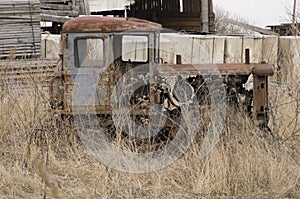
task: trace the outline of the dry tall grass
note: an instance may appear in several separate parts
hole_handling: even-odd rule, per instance
[[[133,174],[118,172],[107,167],[89,155],[80,141],[75,131],[67,123],[57,126],[49,108],[47,95],[33,83],[31,90],[20,92],[13,90],[3,84],[1,89],[0,102],[0,198],[7,198],[285,198],[300,198],[300,164],[299,99],[300,91],[299,84],[293,84],[280,86],[271,84],[271,133],[260,130],[242,113],[230,114],[218,143],[211,153],[203,159],[199,159],[199,142],[195,142],[186,154],[170,166],[160,171],[142,174]]]

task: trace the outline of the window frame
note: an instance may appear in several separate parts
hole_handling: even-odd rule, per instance
[[[149,40],[149,33],[146,32],[145,34],[144,32],[140,34],[136,33],[130,34],[121,34],[121,59],[122,63],[131,63],[142,64],[149,63],[150,61],[150,49],[151,51]],[[133,36],[140,37],[146,37],[147,39],[147,59],[144,61],[133,61],[129,62],[129,61],[123,59],[123,37],[125,36],[130,36],[135,37]]]
[[[104,67],[105,57],[105,38],[100,36],[83,36],[79,37],[76,37],[74,40],[74,66],[77,68],[100,68]],[[85,67],[81,67],[79,63],[79,55],[78,40],[83,40],[84,38],[87,42],[88,39],[101,39],[103,44],[103,52],[102,50],[103,58],[103,63],[96,67],[95,66]]]

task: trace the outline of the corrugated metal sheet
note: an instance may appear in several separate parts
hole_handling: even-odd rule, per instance
[[[91,11],[100,11],[113,10],[124,9],[124,6],[130,4],[130,0],[89,0],[90,8]],[[132,0],[131,2],[133,2]]]

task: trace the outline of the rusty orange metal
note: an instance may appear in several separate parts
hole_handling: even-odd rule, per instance
[[[268,123],[268,77],[266,76],[254,75],[253,78],[254,82],[253,95],[253,116],[256,122],[262,127],[267,127]]]
[[[133,18],[120,18],[110,17],[88,16],[82,16],[84,17],[79,17],[68,21],[63,25],[62,32],[65,33],[76,33],[91,32],[100,33],[98,32],[105,33],[117,32],[132,31],[154,31],[162,29],[162,26],[159,24],[151,22],[144,20]]]
[[[177,71],[188,72],[192,73],[205,72],[209,72],[213,70],[219,71],[218,72],[222,75],[249,75],[253,73],[255,75],[264,75],[269,76],[274,74],[274,66],[271,64],[179,64],[177,65],[166,65]]]

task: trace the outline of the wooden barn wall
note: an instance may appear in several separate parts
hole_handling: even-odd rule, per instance
[[[133,16],[139,18],[145,19],[161,23],[163,27],[179,31],[183,30],[192,31],[200,31],[201,23],[202,25],[202,20],[201,16],[202,12],[201,1],[199,0],[182,0],[182,10],[180,0],[135,0],[135,3],[132,8]],[[213,11],[212,0],[208,0],[208,4],[209,32],[214,32],[214,15]]]
[[[41,33],[40,28],[40,2],[37,0],[30,0],[32,1],[24,0],[1,0],[0,3],[0,57],[1,59],[9,57],[32,57],[39,56],[40,54]]]

